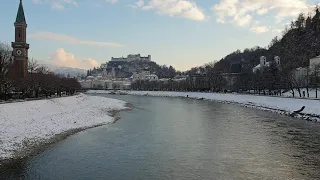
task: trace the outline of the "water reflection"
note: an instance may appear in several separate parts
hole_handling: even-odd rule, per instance
[[[12,167],[0,169],[0,177],[8,180],[9,176],[16,178],[25,176],[24,179],[170,179],[315,179],[320,178],[320,128],[319,124],[261,111],[233,105],[215,103],[206,101],[150,97],[116,96],[133,104],[135,108],[131,111],[122,113],[122,119],[115,124],[88,130],[74,135],[42,153]]]

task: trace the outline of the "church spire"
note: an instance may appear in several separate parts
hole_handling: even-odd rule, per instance
[[[20,2],[17,14],[15,23],[21,23],[26,24],[25,15],[24,16],[24,11],[22,3],[22,0],[20,0]]]

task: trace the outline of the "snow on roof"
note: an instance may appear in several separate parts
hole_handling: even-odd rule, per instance
[[[91,76],[88,76],[85,78],[89,79],[93,79],[95,77]]]
[[[253,69],[257,69],[261,67],[261,65],[259,63],[258,65],[253,68]]]
[[[259,64],[252,69],[260,69],[261,68],[261,64]],[[265,66],[270,66],[270,62],[266,62]]]

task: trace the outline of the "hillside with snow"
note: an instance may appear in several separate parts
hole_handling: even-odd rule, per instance
[[[87,74],[87,70],[83,69],[76,68],[66,67],[57,66],[49,64],[41,64],[41,66],[43,66],[47,67],[49,71],[54,72],[56,74],[61,75],[67,77],[69,75],[71,76],[69,77],[86,76]]]

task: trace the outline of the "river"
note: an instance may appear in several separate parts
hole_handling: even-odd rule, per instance
[[[75,179],[80,180],[99,179],[108,180],[118,179],[138,180],[142,179],[159,180],[180,179],[178,180],[232,179],[320,179],[320,124],[262,111],[229,104],[223,104],[207,101],[173,98],[134,96],[127,95],[119,96],[115,95],[111,97],[127,101],[133,105],[133,110],[121,112],[121,119],[114,124],[102,126],[84,131],[71,136],[51,146],[40,153],[31,157],[27,158],[20,162],[0,169],[0,179],[17,179],[34,180],[38,179],[55,180]]]

